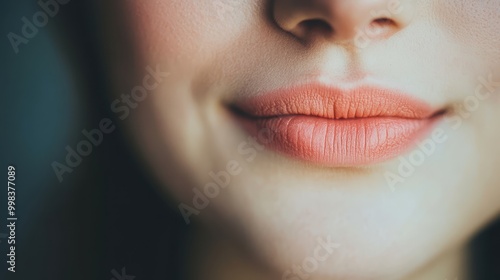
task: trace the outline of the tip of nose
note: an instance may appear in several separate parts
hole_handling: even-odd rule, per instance
[[[406,20],[406,14],[402,14],[399,10],[392,9],[388,0],[369,0],[374,2],[368,3],[364,0],[325,1],[321,0],[295,0],[290,2],[283,0],[276,0],[274,7],[274,20],[282,30],[294,35],[300,41],[307,44],[323,40],[345,44],[354,41],[359,37],[368,38],[372,41],[377,41],[389,38],[407,25]]]

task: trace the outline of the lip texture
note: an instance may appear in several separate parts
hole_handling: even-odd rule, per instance
[[[442,114],[424,101],[418,100],[398,91],[371,86],[367,86],[345,89],[319,84],[307,84],[275,91],[237,101],[234,106],[245,128],[267,147],[296,158],[317,164],[333,167],[351,167],[378,163],[396,157],[410,148],[428,133]]]

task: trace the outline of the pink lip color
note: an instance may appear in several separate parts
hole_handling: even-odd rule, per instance
[[[409,149],[432,129],[440,115],[427,103],[410,97],[406,94],[392,90],[370,86],[359,87],[347,90],[319,84],[308,84],[263,94],[236,102],[236,107],[244,116],[241,120],[250,133],[260,138],[262,131],[271,131],[272,138],[261,142],[268,147],[293,157],[310,162],[331,167],[348,167],[375,164],[395,157]]]

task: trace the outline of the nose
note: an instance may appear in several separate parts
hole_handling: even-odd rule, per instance
[[[309,43],[320,38],[332,41],[342,42],[355,40],[359,36],[369,37],[370,40],[382,40],[390,37],[407,26],[410,19],[410,14],[408,10],[411,9],[410,4],[403,4],[399,2],[405,0],[274,0],[273,9],[273,15],[276,23],[282,30],[291,34],[304,43]]]

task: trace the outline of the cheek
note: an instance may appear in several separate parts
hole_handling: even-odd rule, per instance
[[[500,62],[500,1],[496,0],[479,0],[475,1],[463,0],[454,0],[450,1],[432,1],[435,8],[435,20],[441,23],[451,36],[462,43],[467,45],[479,55],[489,59],[495,59],[494,64]]]
[[[136,47],[144,59],[157,63],[158,61],[165,62],[179,61],[183,63],[192,62],[199,64],[208,59],[213,53],[237,35],[243,24],[243,13],[249,9],[244,9],[244,1],[225,0],[215,1],[170,0],[168,1],[127,1],[127,9],[131,19]]]
[[[196,44],[194,44],[202,32],[201,26],[198,21],[202,21],[201,15],[191,13],[191,17],[197,20],[190,20],[185,16],[188,11],[196,11],[196,8],[191,1],[185,1],[181,2],[175,1],[127,1],[127,6],[132,24],[133,41],[139,53],[146,59],[161,58],[161,56],[167,56],[171,57],[184,53],[182,52],[192,53],[195,49]]]
[[[134,115],[137,119],[132,124],[133,132],[141,146],[146,148],[147,158],[155,168],[158,176],[170,186],[180,186],[175,192],[181,197],[186,197],[185,201],[189,201],[192,189],[184,186],[197,185],[207,180],[197,178],[208,174],[209,168],[205,158],[200,158],[201,154],[208,158],[217,158],[217,155],[207,156],[207,151],[213,150],[213,143],[208,140],[199,141],[210,137],[210,125],[206,124],[213,116],[206,109],[210,101],[217,98],[219,92],[209,89],[214,75],[222,72],[223,66],[215,62],[231,44],[240,39],[242,33],[249,23],[255,23],[249,18],[255,6],[245,4],[243,0],[200,1],[196,0],[149,0],[145,1],[126,1],[127,18],[130,22],[133,45],[142,65],[141,70],[147,65],[159,68],[171,74],[144,102]],[[175,172],[167,175],[164,170],[165,165]],[[196,170],[189,175],[185,174],[188,170]],[[150,124],[149,128],[142,124]],[[163,147],[163,152],[157,152]]]

